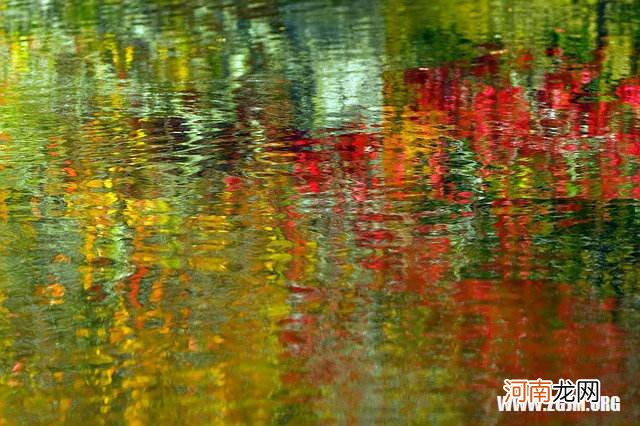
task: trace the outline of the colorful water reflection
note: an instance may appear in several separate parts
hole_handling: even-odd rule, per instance
[[[0,424],[520,424],[524,422],[635,424],[640,419],[638,378],[640,225],[640,37],[640,6],[634,1],[489,1],[221,2],[181,2],[0,2]],[[499,414],[495,402],[504,378],[600,378],[604,393],[621,395],[621,414]]]

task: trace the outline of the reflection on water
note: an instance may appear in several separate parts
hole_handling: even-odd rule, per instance
[[[245,424],[403,424],[518,423],[534,421],[634,424],[640,417],[639,371],[640,265],[640,5],[635,1],[454,1],[257,2],[153,1],[0,2],[0,424]],[[601,378],[604,394],[622,396],[621,414],[499,415],[494,404],[504,378]]]

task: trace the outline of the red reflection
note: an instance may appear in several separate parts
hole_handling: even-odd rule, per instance
[[[544,225],[538,217],[548,213],[541,200],[564,200],[553,208],[568,217],[554,220],[553,227],[566,228],[583,222],[569,214],[581,211],[580,201],[602,201],[640,197],[640,173],[636,167],[640,148],[637,112],[640,96],[636,78],[621,82],[615,90],[616,98],[595,97],[588,87],[598,79],[598,64],[570,65],[556,51],[561,65],[544,75],[538,91],[512,84],[501,67],[512,66],[520,72],[531,72],[532,55],[527,51],[505,66],[497,54],[481,57],[473,66],[455,65],[407,71],[404,81],[415,98],[403,111],[400,125],[392,124],[381,134],[355,134],[294,141],[295,159],[292,173],[298,197],[316,201],[315,208],[329,211],[323,203],[331,203],[332,249],[341,250],[340,235],[351,235],[360,253],[356,266],[372,276],[365,288],[341,288],[334,282],[319,283],[309,278],[310,259],[309,236],[299,225],[309,218],[292,205],[283,211],[282,229],[293,246],[286,276],[290,283],[292,314],[281,323],[280,341],[284,360],[292,366],[282,380],[293,387],[303,383],[313,388],[330,383],[339,384],[346,375],[366,376],[358,363],[361,337],[346,325],[363,320],[363,307],[358,315],[351,299],[370,300],[372,292],[410,295],[416,304],[405,309],[428,309],[434,318],[421,338],[452,341],[456,353],[441,353],[463,388],[491,395],[499,393],[504,378],[601,378],[604,393],[621,395],[626,391],[625,361],[628,354],[624,331],[615,324],[616,299],[594,300],[578,295],[573,282],[560,285],[539,281],[534,238]],[[479,197],[490,200],[491,230],[497,241],[475,273],[492,273],[492,279],[466,279],[456,266],[456,256],[474,256],[456,245],[457,227],[475,218]],[[359,391],[345,388],[345,394],[355,402],[361,399]],[[439,349],[435,346],[426,349],[431,361]],[[430,369],[427,359],[415,369]],[[416,324],[403,324],[407,331]],[[305,401],[319,397],[308,394]]]

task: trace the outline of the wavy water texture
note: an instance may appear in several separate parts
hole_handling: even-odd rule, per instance
[[[640,4],[636,1],[505,0],[407,1],[70,1],[0,1],[0,424],[508,424],[541,423],[637,424],[639,420],[640,210]],[[599,378],[603,394],[621,396],[621,413],[498,413],[495,401],[505,378]]]

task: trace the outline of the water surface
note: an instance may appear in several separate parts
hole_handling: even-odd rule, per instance
[[[53,1],[0,1],[0,424],[520,424],[524,422],[636,424],[639,420],[640,260],[640,5],[637,1],[401,1]],[[495,402],[504,378],[600,378],[603,394],[621,396],[621,414],[499,415]]]

